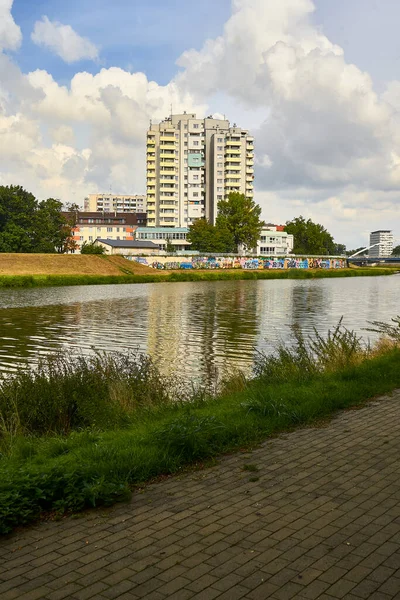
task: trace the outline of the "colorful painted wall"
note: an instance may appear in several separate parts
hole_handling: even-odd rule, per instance
[[[232,257],[207,257],[195,256],[191,257],[161,256],[155,260],[154,257],[138,257],[134,259],[139,262],[155,269],[165,269],[169,270],[180,269],[255,269],[259,270],[266,269],[338,269],[347,267],[347,260],[342,258],[320,257],[290,257],[275,259],[268,258]]]

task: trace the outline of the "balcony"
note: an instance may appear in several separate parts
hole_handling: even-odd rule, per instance
[[[241,140],[231,139],[226,139],[226,146],[231,146],[240,147],[242,143]]]

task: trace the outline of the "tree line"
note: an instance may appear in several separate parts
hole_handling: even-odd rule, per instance
[[[64,212],[62,202],[53,198],[40,201],[20,186],[0,186],[0,252],[23,253],[65,253],[76,249],[72,231],[75,224],[75,212],[80,209],[75,205],[67,205]],[[200,252],[215,253],[238,253],[238,247],[243,246],[250,250],[256,248],[264,224],[261,218],[261,207],[254,200],[239,193],[232,193],[218,203],[218,211],[215,226],[205,219],[198,219],[189,228],[188,239],[191,243],[191,248]],[[335,243],[332,236],[322,225],[300,216],[286,222],[285,231],[294,236],[294,244],[293,253],[298,254],[326,255],[341,254],[345,252],[345,246]],[[86,244],[82,249],[83,253],[102,252],[92,245]]]
[[[39,201],[30,193],[25,190],[20,186],[0,186],[0,252],[21,253],[64,253],[74,249],[75,243],[72,237],[72,230],[74,223],[63,214],[63,203],[53,198]]]
[[[218,203],[218,213],[214,226],[205,218],[196,220],[189,228],[188,240],[191,244],[191,248],[200,252],[213,253],[237,253],[238,247],[242,245],[251,250],[256,248],[264,223],[260,218],[262,209],[254,201],[239,193],[230,193],[227,198]],[[306,220],[302,215],[286,222],[285,231],[294,236],[293,254],[330,255],[344,254],[346,247],[342,244],[336,244],[332,236],[321,224],[315,223],[310,219]]]

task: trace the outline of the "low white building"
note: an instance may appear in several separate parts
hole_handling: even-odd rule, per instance
[[[262,255],[273,256],[285,256],[292,253],[294,245],[294,238],[292,234],[288,234],[284,229],[284,226],[273,225],[269,224],[264,226],[260,235],[260,239],[257,244],[257,255],[262,256]]]
[[[159,255],[159,249],[157,245],[148,241],[126,240],[96,239],[95,244],[104,248],[106,254],[115,255],[122,255],[126,257],[133,256],[139,256],[143,254],[150,255]]]
[[[136,240],[151,241],[158,246],[159,250],[166,250],[167,243],[170,242],[176,251],[190,250],[191,245],[187,238],[189,231],[186,227],[178,228],[180,227],[138,227],[135,234]]]
[[[376,230],[378,231],[371,232],[369,245],[373,247],[369,248],[368,254],[370,258],[380,258],[391,257],[393,250],[393,232],[390,230]]]

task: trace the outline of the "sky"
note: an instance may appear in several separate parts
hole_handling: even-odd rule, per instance
[[[354,248],[366,243],[370,230],[392,228],[396,239],[400,238],[400,45],[397,32],[400,10],[398,0],[217,0],[194,2],[183,0],[32,0],[0,0],[0,185],[20,184],[40,198],[56,197],[65,202],[80,202],[91,192],[145,193],[145,139],[149,120],[162,120],[169,112],[192,111],[201,116],[220,113],[255,135],[256,163],[255,198],[268,222],[282,223],[301,214],[324,225],[338,242]]]

